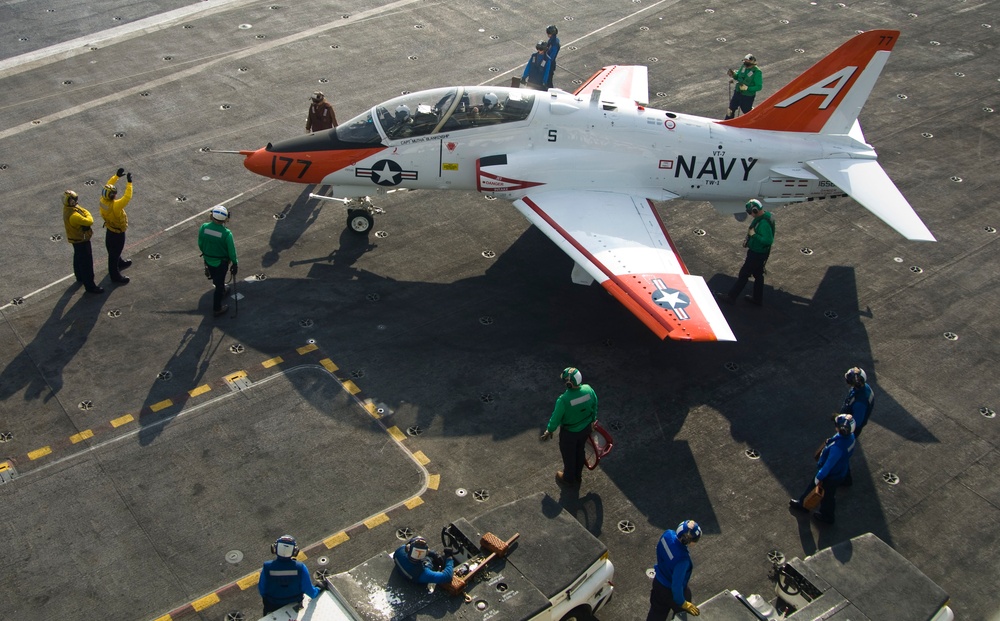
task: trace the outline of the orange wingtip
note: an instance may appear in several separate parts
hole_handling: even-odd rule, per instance
[[[717,337],[706,317],[694,302],[693,297],[678,274],[628,274],[615,276],[603,282],[604,288],[635,315],[662,340],[668,337],[674,340],[691,341],[718,341]]]

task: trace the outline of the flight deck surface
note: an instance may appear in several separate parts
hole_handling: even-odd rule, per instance
[[[868,531],[876,534],[944,589],[958,618],[999,619],[1000,515],[998,389],[998,219],[997,3],[867,2],[718,3],[657,0],[576,3],[296,2],[93,2],[85,15],[74,3],[55,0],[0,6],[0,210],[6,230],[0,243],[0,533],[7,544],[0,565],[0,616],[12,619],[256,619],[261,612],[255,577],[275,537],[296,535],[310,570],[345,571],[417,532],[433,537],[456,516],[475,517],[504,503],[547,491],[607,547],[616,568],[614,598],[599,614],[600,621],[631,621],[645,616],[657,537],[684,519],[697,519],[706,534],[692,552],[695,602],[727,589],[770,596],[769,557],[804,557]],[[569,91],[606,64],[649,65],[650,107],[721,118],[728,102],[726,71],[751,51],[763,67],[765,97],[861,30],[899,29],[898,42],[859,119],[882,164],[939,242],[909,242],[848,198],[774,209],[777,231],[762,307],[722,307],[737,343],[663,343],[601,288],[571,283],[572,261],[505,201],[474,193],[417,191],[375,196],[375,225],[367,237],[345,230],[346,208],[308,197],[325,189],[261,179],[244,169],[240,155],[208,152],[257,148],[303,133],[309,94],[322,89],[343,121],[401,93],[452,85],[510,85],[549,23],[558,24],[563,45],[554,84]],[[822,526],[787,511],[815,470],[812,455],[845,395],[843,372],[863,366],[877,392],[877,406],[852,462],[854,486],[838,491],[836,525]],[[557,486],[558,446],[537,441],[571,364],[600,395],[600,418],[615,436],[615,451],[574,490]],[[726,290],[742,262],[745,225],[697,202],[671,201],[654,205],[689,271]],[[211,317],[211,289],[196,245],[197,229],[219,202],[230,208],[240,267],[226,316]],[[98,208],[99,190],[120,165],[135,175],[126,248],[128,285],[110,283]],[[99,297],[74,284],[59,200],[70,188],[98,220],[93,242]]]

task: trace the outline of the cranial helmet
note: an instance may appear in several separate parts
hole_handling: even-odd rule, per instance
[[[497,105],[499,101],[497,95],[491,92],[484,95],[483,99],[484,103],[487,108],[491,108]]]
[[[535,49],[538,51],[543,51],[546,47],[548,42],[544,41],[540,41],[535,44]]]
[[[321,91],[317,91],[315,92],[314,92],[311,98],[313,102],[317,103],[321,102],[324,98],[325,97],[324,93],[320,92]]]
[[[854,418],[851,414],[840,414],[835,419],[835,425],[837,429],[841,434],[846,435],[853,433],[856,428],[856,422]]]
[[[579,388],[582,383],[582,374],[576,367],[567,367],[562,372],[560,377],[566,384],[568,388]]]
[[[748,61],[752,63],[756,63],[756,58],[751,54],[747,54],[743,59],[745,62]]]
[[[74,191],[70,190],[66,190],[63,195],[62,202],[64,206],[69,206],[70,199],[78,199],[78,194]]]
[[[554,25],[550,25],[545,30],[546,34],[551,35],[557,35],[558,33],[558,28]]]
[[[228,209],[222,205],[217,205],[210,210],[211,218],[216,221],[220,222],[224,222],[228,220],[230,216]]]
[[[400,122],[404,122],[410,118],[410,108],[405,104],[401,104],[396,108],[395,112],[395,116],[396,120]]]
[[[852,367],[846,371],[844,376],[847,383],[856,386],[863,386],[867,381],[867,377],[865,371],[859,367]]]
[[[105,185],[102,191],[102,195],[105,199],[112,200],[117,194],[117,187],[111,183]]]
[[[685,545],[696,542],[701,538],[702,531],[699,525],[694,520],[687,520],[680,523],[675,532],[677,535],[679,540]]]
[[[762,203],[756,199],[750,199],[745,205],[745,209],[748,214],[754,211],[763,211]]]
[[[414,536],[409,539],[405,546],[405,551],[409,559],[416,562],[422,561],[427,556],[429,549],[428,541],[423,536]]]
[[[291,535],[284,535],[279,537],[271,547],[272,553],[282,558],[293,558],[298,555],[299,551],[296,541]]]

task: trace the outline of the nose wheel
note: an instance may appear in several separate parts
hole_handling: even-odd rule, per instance
[[[368,211],[361,209],[348,209],[347,226],[353,232],[359,234],[367,234],[372,227],[374,222],[373,216]]]
[[[359,203],[353,200],[348,203],[348,207],[347,226],[351,231],[360,235],[364,235],[368,233],[374,224],[374,216],[376,209],[369,198],[365,197]]]

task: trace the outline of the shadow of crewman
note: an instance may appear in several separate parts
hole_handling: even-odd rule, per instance
[[[87,341],[103,307],[104,296],[82,295],[70,306],[73,296],[82,289],[81,283],[74,283],[60,297],[49,316],[40,327],[31,342],[25,345],[20,352],[0,374],[0,400],[6,400],[25,387],[24,401],[39,399],[46,392],[43,402],[47,402],[61,391],[63,384],[63,372]]]
[[[183,333],[175,350],[162,367],[164,373],[169,371],[171,382],[158,380],[151,387],[140,411],[138,439],[140,446],[147,446],[153,443],[163,430],[184,408],[191,396],[189,392],[176,393],[176,386],[190,386],[196,388],[200,386],[210,362],[221,344],[222,338],[214,338],[214,322],[212,317],[203,317],[197,328],[189,328]],[[172,402],[168,406],[160,407],[168,399]]]
[[[316,186],[308,185],[294,202],[287,204],[283,210],[276,216],[276,222],[270,238],[270,249],[262,256],[262,267],[267,268],[277,263],[282,252],[292,248],[306,230],[317,220],[322,208],[322,201],[309,198],[309,194]],[[322,193],[327,186],[322,186],[318,193]]]

